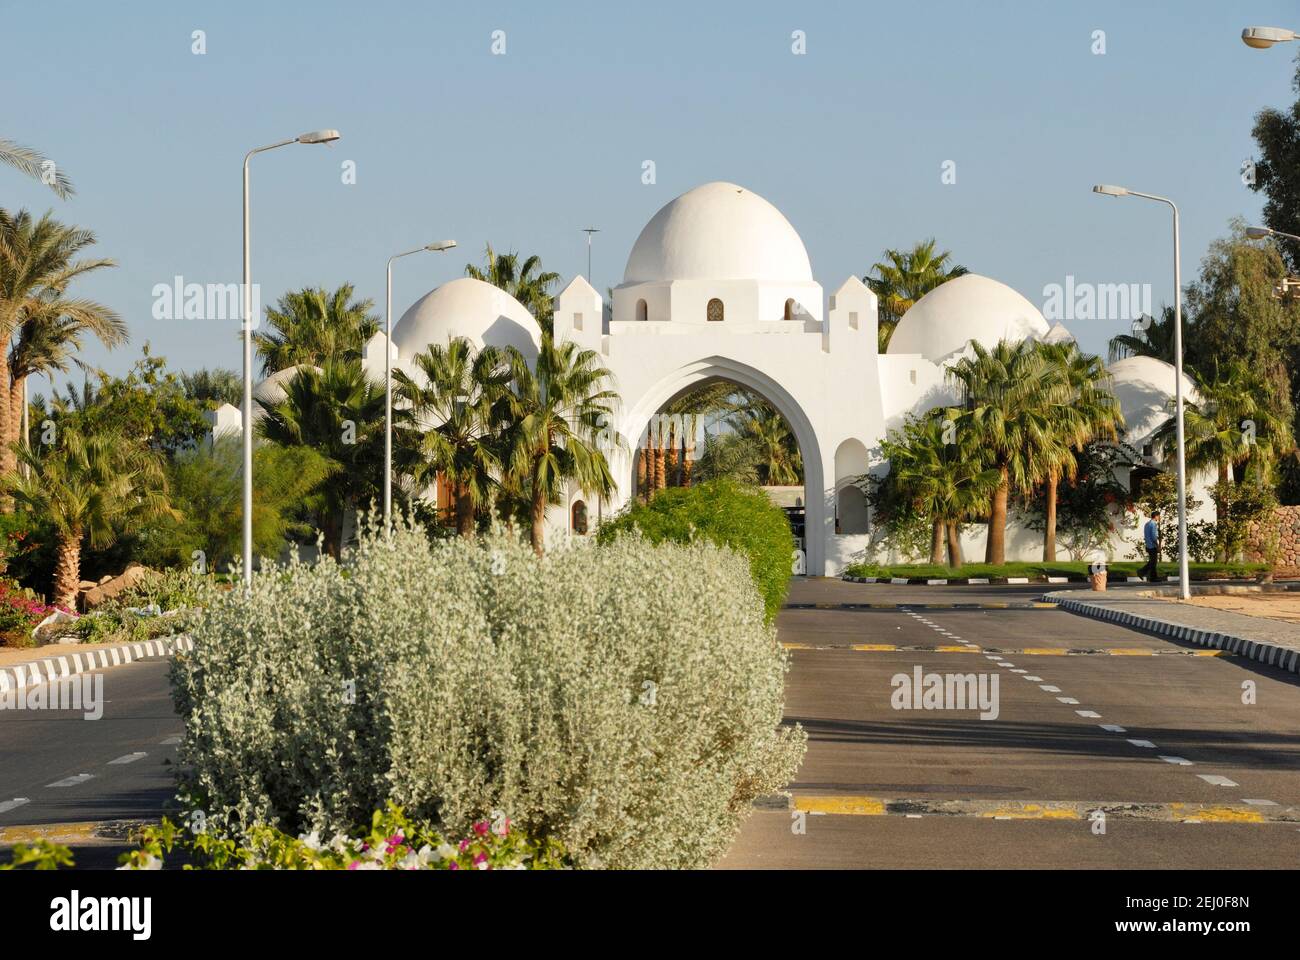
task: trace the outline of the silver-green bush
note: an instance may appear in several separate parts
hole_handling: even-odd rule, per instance
[[[174,697],[187,726],[181,756],[187,792],[213,827],[239,833],[260,822],[291,831],[338,832],[363,823],[389,800],[458,834],[478,819],[504,812],[534,836],[560,839],[580,867],[703,867],[721,855],[757,797],[782,790],[803,756],[804,732],[780,726],[786,657],[765,617],[744,557],[708,543],[652,545],[635,538],[553,551],[541,559],[512,539],[429,541],[421,531],[403,527],[390,540],[370,533],[348,564],[290,565],[211,601],[193,633],[196,648],[173,668]]]

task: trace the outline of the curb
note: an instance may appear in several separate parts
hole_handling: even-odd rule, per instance
[[[936,586],[941,585],[1004,585],[1088,583],[1090,579],[1087,575],[1070,574],[1063,576],[1042,577],[934,578],[914,577],[910,578],[858,577],[843,574],[840,578],[844,582],[871,584],[916,585]],[[1209,578],[1191,581],[1198,583],[1227,584],[1255,584],[1259,582],[1252,578]],[[1111,578],[1111,583],[1150,583],[1141,577],[1129,576],[1122,578],[1116,576]],[[1167,574],[1163,582],[1177,582],[1179,577]]]
[[[1206,647],[1223,650],[1295,673],[1300,673],[1300,651],[1266,641],[1252,640],[1236,635],[1200,629],[1097,605],[1063,596],[1055,600],[1058,607],[1076,614],[1143,630]]]
[[[147,657],[170,656],[193,649],[193,641],[187,634],[180,634],[136,643],[127,643],[84,652],[61,654],[0,669],[0,694],[46,682],[59,680],[86,672],[125,664]]]

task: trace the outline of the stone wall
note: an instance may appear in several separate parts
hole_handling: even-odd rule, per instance
[[[1245,560],[1250,561],[1262,561],[1266,558],[1267,544],[1272,538],[1271,534],[1276,533],[1278,554],[1274,565],[1283,568],[1300,568],[1300,506],[1277,506],[1271,524],[1256,522],[1249,523]]]

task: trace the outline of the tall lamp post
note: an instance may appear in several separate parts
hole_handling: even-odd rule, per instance
[[[252,424],[252,323],[249,186],[250,182],[250,160],[255,155],[295,143],[310,144],[330,143],[341,138],[338,130],[322,129],[254,149],[246,154],[243,164],[243,285],[242,289],[243,325],[243,485],[242,510],[243,544],[242,557],[244,582],[251,585],[253,564],[252,515],[253,508],[253,482],[252,471],[253,449]]]
[[[1185,447],[1184,440],[1183,352],[1182,341],[1180,242],[1178,207],[1170,199],[1111,185],[1097,185],[1092,188],[1095,193],[1115,197],[1132,196],[1167,204],[1173,211],[1174,287],[1175,311],[1174,332],[1177,464],[1177,501],[1179,532],[1178,541],[1180,598],[1190,599],[1187,540]]]
[[[387,263],[386,285],[385,342],[385,372],[386,394],[385,423],[385,453],[383,511],[385,533],[391,536],[392,452],[392,365],[392,269],[394,260],[425,251],[442,252],[457,247],[455,240],[443,240],[391,256]]]
[[[1288,29],[1273,27],[1260,27],[1256,26],[1243,29],[1241,37],[1246,45],[1256,49],[1266,49],[1279,42],[1295,41],[1300,38],[1300,34]]]
[[[1270,237],[1280,237],[1293,240],[1300,241],[1300,235],[1292,234],[1263,227],[1252,226],[1246,228],[1245,233],[1251,239],[1264,239]]]
[[[588,270],[586,280],[591,284],[592,262],[592,245],[593,233],[600,232],[599,228],[588,227],[582,229],[587,235]]]

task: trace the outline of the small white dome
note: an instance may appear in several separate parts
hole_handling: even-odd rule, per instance
[[[402,316],[393,329],[393,340],[402,360],[407,360],[434,344],[444,345],[453,337],[465,337],[477,347],[488,345],[499,347],[513,346],[531,360],[537,357],[540,341],[540,330],[534,318],[524,306],[500,288],[474,278],[464,277],[447,282],[420,298]]]
[[[987,348],[992,348],[1001,340],[1019,341],[1045,338],[1050,327],[1041,313],[1029,300],[1005,284],[977,274],[967,274],[948,281],[926,294],[905,313],[891,336],[887,352],[891,354],[918,354],[935,363],[939,363],[963,351],[972,340]]]
[[[1175,395],[1175,369],[1170,363],[1151,357],[1133,356],[1115,362],[1108,367],[1112,379],[1111,390],[1120,404],[1125,420],[1127,441],[1135,446],[1146,442],[1152,433],[1164,423],[1172,414],[1169,404]],[[1198,396],[1192,382],[1184,372],[1183,381],[1184,402],[1197,402]]]
[[[811,282],[812,272],[807,252],[796,230],[776,207],[756,194],[729,182],[711,182],[690,190],[662,207],[641,231],[627,262],[623,283],[632,283],[691,279],[746,280],[781,283]]]
[[[279,403],[285,399],[287,392],[287,385],[297,374],[301,369],[309,369],[319,373],[323,372],[320,367],[306,364],[302,364],[285,368],[270,375],[255,385],[253,389],[253,395],[256,402],[264,406],[269,406]]]

